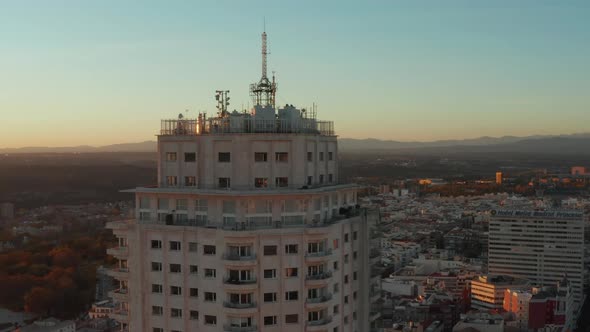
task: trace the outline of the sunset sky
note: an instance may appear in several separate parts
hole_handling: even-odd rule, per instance
[[[215,112],[214,89],[231,90],[231,110],[249,105],[248,85],[260,78],[260,38],[264,17],[269,38],[269,71],[275,70],[279,85],[277,104],[289,103],[304,108],[316,102],[320,119],[334,120],[339,137],[392,139],[406,141],[512,135],[565,134],[590,131],[590,1],[354,1],[167,1],[58,1],[0,1],[0,147],[97,145],[154,140],[162,118],[172,118],[189,108],[188,117],[195,117],[198,111]]]

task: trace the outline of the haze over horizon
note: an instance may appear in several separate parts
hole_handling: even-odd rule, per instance
[[[257,1],[245,3],[225,1],[215,3],[136,1],[122,3],[111,0],[98,2],[66,1],[0,4],[0,35],[2,42],[0,101],[3,129],[0,133],[0,147],[104,145],[151,140],[158,131],[161,118],[173,118],[186,109],[190,118],[200,111],[215,112],[214,89],[231,90],[231,109],[241,109],[249,104],[248,85],[260,78],[260,36],[264,16],[269,37],[269,71],[275,70],[279,85],[277,103],[305,107],[318,103],[318,118],[337,121],[336,130],[339,137],[410,141],[427,141],[505,136],[554,135],[588,132],[590,117],[590,86],[589,3],[584,1],[553,2],[549,1],[498,1],[488,5],[466,1],[411,3],[376,1],[369,4],[343,4],[336,1],[283,3]]]

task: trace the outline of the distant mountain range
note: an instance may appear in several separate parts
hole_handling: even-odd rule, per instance
[[[339,149],[344,152],[365,151],[410,151],[430,153],[443,152],[510,152],[533,153],[549,153],[590,154],[590,133],[567,135],[540,135],[521,137],[512,136],[494,137],[484,137],[461,140],[443,140],[428,142],[406,142],[389,140],[367,139],[357,139],[343,138],[339,139]],[[0,148],[0,153],[80,153],[103,152],[155,152],[157,148],[156,141],[143,141],[145,142],[117,144],[96,147],[90,146],[60,147],[44,147]]]

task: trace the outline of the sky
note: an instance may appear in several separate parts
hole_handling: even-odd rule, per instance
[[[100,0],[0,1],[0,147],[100,145],[154,140],[162,118],[173,118],[186,110],[187,117],[195,117],[200,110],[215,114],[214,90],[230,90],[230,110],[251,107],[248,88],[261,77],[260,40],[264,20],[269,41],[269,71],[275,71],[278,82],[277,103],[308,107],[316,103],[320,120],[333,120],[339,137],[423,141],[489,136],[580,133],[590,131],[590,1],[470,1],[255,1],[200,1]]]

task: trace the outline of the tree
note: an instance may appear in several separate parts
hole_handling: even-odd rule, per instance
[[[26,312],[31,312],[42,315],[49,315],[52,308],[59,309],[56,307],[57,297],[56,291],[50,288],[40,287],[33,287],[24,297],[24,304]]]

